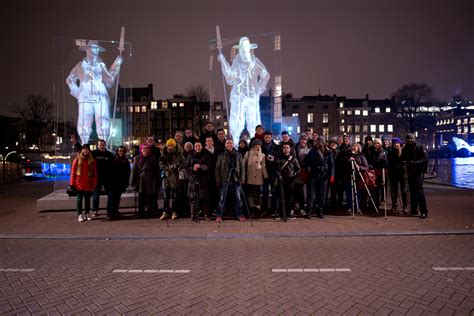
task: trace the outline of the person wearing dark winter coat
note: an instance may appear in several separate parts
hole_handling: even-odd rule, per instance
[[[262,188],[262,217],[264,217],[268,211],[270,207],[273,215],[276,216],[277,210],[277,200],[275,183],[275,179],[277,175],[278,169],[279,146],[274,143],[272,139],[272,134],[269,130],[264,133],[264,140],[262,144],[262,151],[266,158],[266,166],[268,178],[265,179]],[[271,201],[268,200],[271,194]],[[271,205],[269,206],[269,201]]]
[[[203,148],[200,142],[196,142],[194,145],[194,151],[188,155],[186,162],[186,170],[189,176],[189,184],[187,194],[191,208],[191,216],[198,216],[200,208],[202,208],[206,220],[210,220],[211,216],[210,203],[211,178],[210,169],[212,163],[209,155]]]
[[[107,216],[109,220],[115,219],[119,214],[119,209],[121,197],[122,193],[125,192],[129,184],[130,174],[131,172],[130,163],[126,155],[126,148],[123,146],[119,146],[116,151],[116,153],[112,162],[110,178],[110,186],[108,194],[107,207]]]
[[[402,160],[406,165],[406,167],[410,193],[410,202],[411,214],[414,215],[418,213],[418,207],[420,212],[420,218],[423,219],[427,217],[428,212],[426,200],[423,188],[424,174],[426,171],[428,163],[428,158],[426,150],[420,145],[416,145],[415,135],[409,133],[406,137],[406,143],[402,151]]]
[[[407,197],[404,178],[403,161],[401,155],[402,154],[401,141],[399,138],[392,138],[392,146],[389,152],[388,157],[388,171],[390,186],[392,205],[391,211],[397,212],[398,202],[398,193],[400,188],[402,202],[402,213],[406,212],[407,202]]]
[[[165,210],[160,218],[161,220],[165,220],[169,218],[170,213],[173,220],[178,218],[179,207],[183,200],[183,195],[180,189],[180,171],[185,168],[185,163],[182,151],[178,149],[176,141],[173,139],[168,139],[166,145],[161,154],[161,158],[159,164],[165,175],[164,183],[165,187]],[[172,207],[170,207],[170,200],[173,200]]]
[[[291,155],[291,146],[287,143],[281,146],[282,150],[282,154],[278,160],[277,185],[277,198],[279,201],[279,215],[274,219],[279,219],[279,216],[283,216],[283,218],[293,218],[291,215],[293,194],[294,184],[294,180],[298,175],[300,171],[300,166],[296,157]]]
[[[205,144],[206,142],[206,138],[210,136],[212,137],[214,145],[215,144],[217,143],[217,136],[214,130],[214,126],[212,122],[209,121],[205,123],[205,127],[202,134],[200,135],[199,139],[202,144]]]
[[[362,147],[359,143],[355,143],[351,145],[351,155],[346,162],[346,173],[347,175],[344,179],[343,185],[346,193],[347,205],[347,215],[351,215],[353,211],[352,208],[353,199],[356,198],[355,203],[356,209],[353,210],[357,213],[361,215],[361,208],[362,196],[367,194],[362,182],[360,175],[367,171],[370,168],[365,157],[362,153]],[[352,185],[356,185],[357,195],[355,198],[353,195],[353,189]],[[352,180],[351,175],[354,174],[355,178],[355,184],[351,183]],[[352,171],[352,165],[355,168]]]
[[[242,157],[246,156],[245,155],[249,150],[249,145],[248,145],[246,140],[244,139],[240,139],[239,142],[237,150]]]
[[[296,158],[297,158],[301,168],[301,171],[298,177],[295,178],[294,189],[294,196],[295,208],[297,208],[302,216],[307,216],[307,209],[305,212],[305,195],[304,188],[308,181],[309,171],[305,164],[305,159],[310,151],[311,149],[307,144],[308,139],[306,135],[302,135],[300,138],[298,143],[295,147]]]
[[[85,220],[92,220],[89,214],[90,208],[90,197],[97,184],[97,174],[96,163],[90,151],[88,143],[82,146],[82,147],[77,157],[74,161],[71,169],[70,186],[74,188],[77,193],[77,205],[78,221],[82,222]],[[84,200],[85,213],[83,215],[82,200]]]
[[[334,162],[331,149],[330,151],[326,146],[324,136],[319,136],[315,144],[305,159],[305,164],[309,170],[309,178],[307,187],[308,205],[308,209],[311,211],[315,210],[317,218],[324,218],[324,210],[328,184],[328,180],[332,186],[335,180],[334,173]],[[309,211],[306,218],[310,218]]]
[[[254,141],[258,139],[259,140],[262,142],[264,141],[264,127],[260,124],[255,127],[255,133],[253,137],[250,140],[249,146],[251,147],[253,142]]]
[[[140,217],[145,217],[146,213],[149,217],[158,210],[157,201],[159,190],[158,163],[153,155],[151,155],[149,146],[143,143],[140,147],[140,156],[136,157],[132,170],[130,181],[130,185],[138,192],[139,198],[138,213]],[[147,213],[144,212],[146,207]]]
[[[242,215],[241,184],[241,167],[242,159],[239,153],[234,149],[234,145],[232,139],[227,139],[225,142],[225,151],[218,156],[215,171],[215,177],[217,186],[220,187],[219,215],[216,219],[217,222],[221,222],[224,214],[226,200],[230,197],[230,203],[235,207],[235,216],[241,221],[245,221],[245,216]]]
[[[373,147],[369,151],[368,157],[366,156],[368,164],[370,169],[374,170],[376,178],[376,182],[377,186],[372,191],[372,197],[374,201],[377,208],[378,209],[381,201],[385,198],[384,193],[384,189],[386,181],[386,177],[387,157],[384,150],[382,146],[382,142],[380,138],[375,138],[373,142]]]

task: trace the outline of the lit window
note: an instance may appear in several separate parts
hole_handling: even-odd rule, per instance
[[[339,102],[339,107],[342,108],[344,107],[344,103],[342,102],[343,101]]]
[[[172,107],[177,107],[177,103],[175,102],[173,102],[172,105]]]
[[[345,127],[346,126],[342,125],[340,127],[340,132],[345,132]]]
[[[386,111],[384,112],[389,113],[391,112],[391,108],[390,107],[386,107],[385,111],[386,109]]]
[[[339,112],[341,113],[339,114],[344,115],[345,113],[345,111],[343,110]]]
[[[300,134],[300,126],[297,126],[297,133]]]
[[[275,91],[274,96],[277,97],[281,97],[282,95],[282,77],[280,76],[275,76],[274,83]]]
[[[357,143],[361,141],[361,136],[359,135],[355,135],[355,142]]]
[[[139,113],[140,111],[140,106],[135,106],[135,110],[134,111],[135,113]]]
[[[456,125],[460,125],[461,123],[461,119],[457,119],[456,124]]]
[[[461,134],[462,133],[462,129],[461,126],[458,126],[457,130],[457,134]]]
[[[361,111],[359,110],[355,110],[355,115],[357,116],[361,115]]]
[[[370,132],[376,132],[376,126],[377,125],[374,124],[370,125]]]
[[[223,126],[226,127],[227,127],[227,123],[229,122],[225,121],[224,122]]]
[[[184,107],[185,106],[184,103],[180,102],[182,103],[179,103],[179,107]]]
[[[151,109],[157,109],[157,101],[152,101],[151,104]]]
[[[167,109],[168,107],[168,102],[167,101],[163,101],[162,103],[162,107],[163,109]]]
[[[470,133],[474,133],[474,125],[470,125]]]
[[[348,110],[347,113],[348,116],[352,115],[352,111],[350,110]]]
[[[281,37],[280,35],[276,35],[274,38],[274,50],[277,51],[281,50]]]
[[[300,115],[297,113],[292,113],[292,117],[297,117]]]
[[[130,106],[129,105],[128,110],[129,113],[133,113],[133,108],[134,107]]]
[[[463,129],[463,133],[467,134],[468,132],[468,126],[464,126]]]
[[[375,107],[374,112],[376,113],[380,113],[380,108],[379,107]]]
[[[360,131],[360,125],[355,125],[355,133],[359,133]]]
[[[323,129],[323,135],[327,137],[329,134],[329,128],[325,127]]]
[[[348,125],[347,128],[347,133],[352,133],[352,125]]]
[[[463,121],[463,124],[468,124],[468,120],[466,117]]]
[[[328,113],[323,113],[322,123],[323,122],[324,123],[328,123],[328,115],[329,117]]]
[[[217,115],[216,118],[216,120],[220,120],[221,119],[221,115]]]
[[[474,123],[474,117],[471,117],[470,119],[470,123]]]
[[[307,118],[307,123],[313,123],[313,113],[308,113]]]
[[[388,124],[387,127],[387,132],[393,132],[393,125],[392,124]]]
[[[363,110],[363,116],[368,116],[368,110]]]
[[[368,125],[363,125],[363,132],[366,133],[368,132]]]
[[[379,132],[384,132],[385,130],[385,126],[383,125],[379,125]]]
[[[148,112],[147,111],[147,107],[146,106],[142,106],[141,108],[141,112],[144,113]]]

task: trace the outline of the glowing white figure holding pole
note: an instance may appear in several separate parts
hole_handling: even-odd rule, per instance
[[[78,48],[82,51],[86,51],[86,57],[73,68],[66,80],[69,87],[71,95],[78,100],[79,108],[77,130],[83,144],[88,144],[92,128],[92,124],[95,117],[97,135],[100,139],[107,140],[110,133],[110,100],[107,89],[113,87],[115,79],[119,73],[122,62],[122,57],[118,56],[109,70],[98,54],[106,50],[103,47],[99,46],[97,41],[91,39],[87,44]]]
[[[223,75],[228,85],[233,86],[230,95],[231,110],[228,118],[229,124],[229,130],[235,144],[237,144],[246,122],[249,133],[253,133],[257,125],[261,124],[260,109],[259,102],[260,96],[266,89],[266,85],[270,76],[264,65],[254,54],[253,49],[257,48],[257,44],[251,43],[247,37],[243,37],[239,39],[239,44],[233,47],[238,49],[238,54],[233,61],[231,67],[220,50],[219,51],[218,59],[221,64]]]

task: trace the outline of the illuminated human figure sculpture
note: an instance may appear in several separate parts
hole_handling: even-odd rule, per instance
[[[222,71],[227,83],[232,86],[230,97],[231,108],[228,120],[230,133],[233,138],[234,144],[238,144],[241,135],[246,123],[248,132],[253,132],[257,125],[261,124],[260,109],[259,102],[260,96],[266,89],[266,85],[270,76],[264,65],[254,54],[253,49],[257,48],[257,44],[251,43],[247,37],[241,37],[238,44],[233,47],[238,49],[238,53],[230,66],[222,53],[219,53],[218,59],[221,64]]]
[[[71,95],[78,100],[79,108],[78,115],[77,130],[83,144],[88,144],[92,128],[92,124],[95,117],[96,129],[99,139],[107,140],[110,133],[110,100],[107,89],[112,87],[119,72],[123,60],[119,55],[108,70],[105,64],[99,56],[99,53],[105,51],[104,47],[99,46],[97,41],[91,39],[85,46],[81,46],[78,50],[86,51],[86,57],[75,65],[66,80],[69,87]]]

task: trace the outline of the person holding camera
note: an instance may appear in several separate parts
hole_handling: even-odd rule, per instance
[[[166,145],[163,149],[159,163],[160,169],[162,169],[164,173],[165,199],[165,210],[160,218],[161,220],[165,220],[169,218],[170,210],[171,212],[171,219],[178,219],[178,207],[181,196],[180,187],[180,171],[185,168],[185,163],[182,151],[177,148],[177,142],[171,138],[166,143]],[[170,209],[170,199],[174,200]]]
[[[97,169],[95,160],[90,152],[90,148],[88,144],[84,144],[73,163],[71,170],[70,187],[68,190],[72,191],[76,191],[77,195],[77,204],[76,204],[78,216],[78,222],[89,221],[91,220],[90,213],[90,199],[97,184]],[[84,212],[83,214],[82,200],[84,200]]]
[[[222,218],[225,208],[226,200],[230,195],[230,200],[235,209],[235,216],[242,222],[246,220],[242,213],[241,186],[241,171],[242,157],[234,147],[233,139],[229,138],[225,142],[225,151],[219,154],[215,169],[216,186],[220,187],[220,195],[219,208],[220,212],[216,220],[218,222],[222,222]]]

